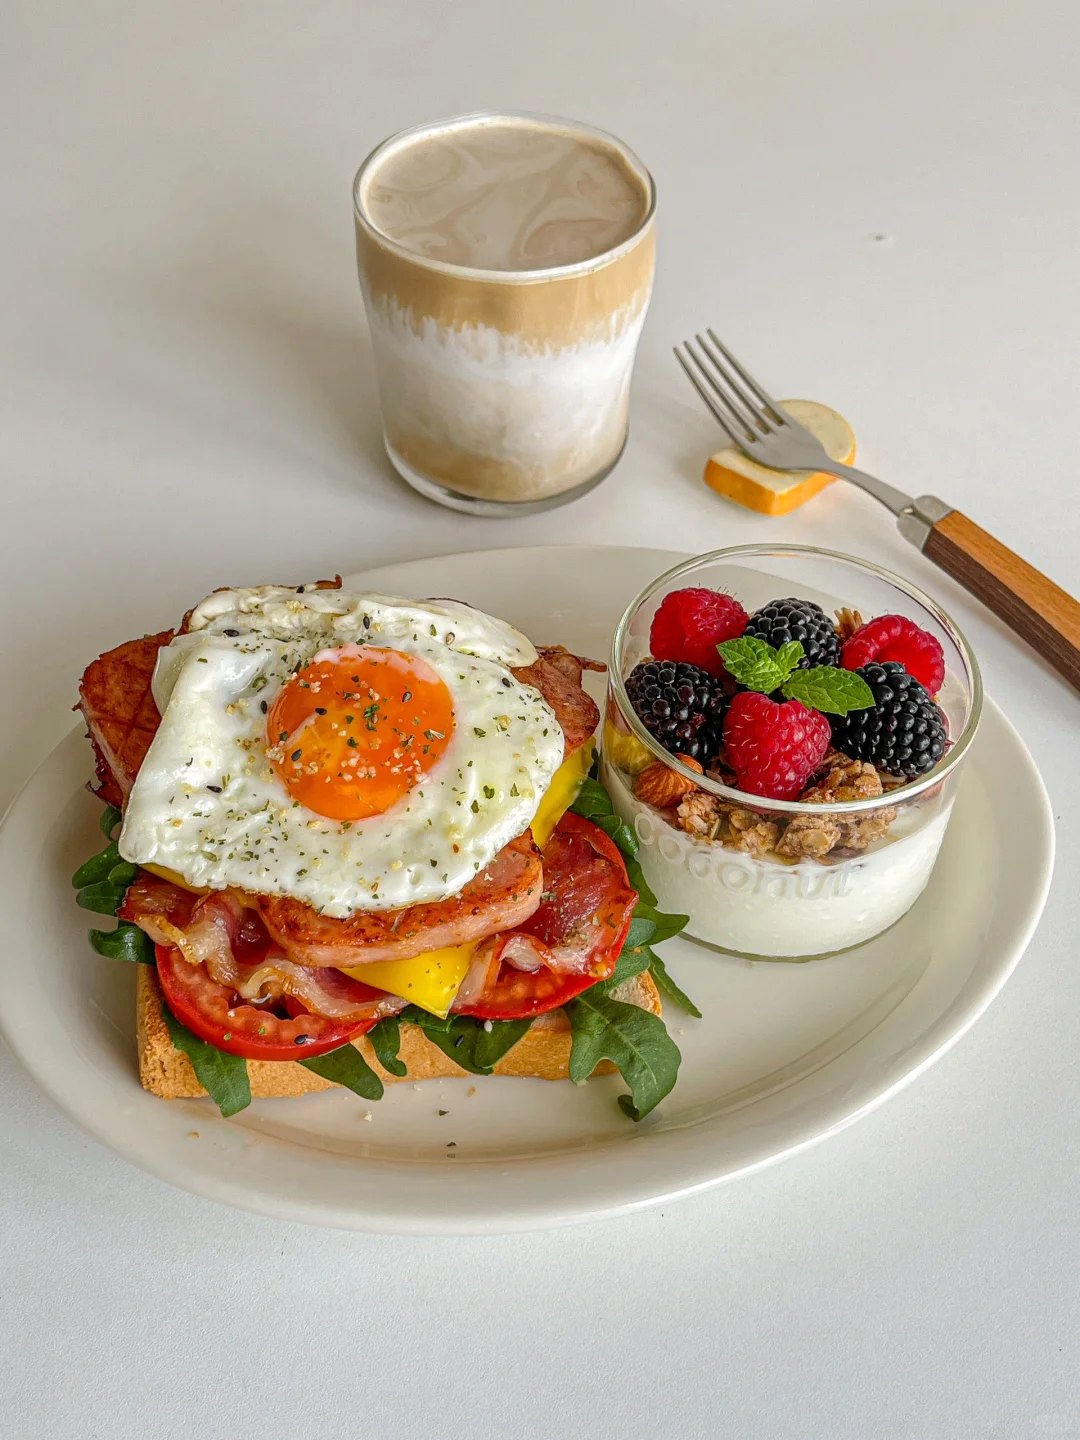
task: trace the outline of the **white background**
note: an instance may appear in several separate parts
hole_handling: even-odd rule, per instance
[[[412,1241],[307,1230],[223,1209],[167,1188],[100,1149],[52,1110],[6,1053],[0,1054],[0,1437],[55,1437],[499,1437],[943,1440],[1080,1435],[1080,1232],[1077,698],[993,619],[898,538],[886,513],[839,484],[795,517],[769,522],[727,506],[699,481],[713,432],[671,360],[670,343],[710,322],[778,394],[819,397],[851,418],[865,466],[907,489],[945,495],[1067,587],[1080,590],[1075,378],[1080,371],[1080,14],[1071,0],[551,0],[529,7],[500,0],[16,1],[3,15],[0,511],[0,802],[68,729],[78,672],[103,647],[168,625],[213,585],[309,577],[453,550],[577,539],[701,549],[768,536],[829,544],[893,565],[938,594],[977,646],[989,687],[1031,746],[1050,787],[1061,838],[1056,886],[1029,955],[983,1022],[930,1073],[871,1118],[825,1145],[715,1194],[626,1220],[555,1233],[484,1240]],[[386,469],[353,258],[349,186],[356,164],[379,138],[404,124],[487,105],[569,113],[620,133],[645,157],[660,185],[660,273],[637,374],[631,446],[612,480],[572,508],[507,523],[454,516],[412,495]]]

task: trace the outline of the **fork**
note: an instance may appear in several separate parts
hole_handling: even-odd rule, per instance
[[[1041,654],[1071,684],[1080,690],[1080,603],[950,504],[932,495],[912,497],[865,472],[832,459],[816,437],[784,411],[710,330],[674,350],[675,356],[696,391],[731,442],[749,458],[773,470],[823,472],[849,480],[881,502],[897,517],[900,534],[980,600]]]

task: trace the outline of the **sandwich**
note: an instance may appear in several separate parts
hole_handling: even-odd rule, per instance
[[[686,918],[659,913],[636,860],[636,841],[595,776],[593,736],[600,714],[582,684],[584,670],[604,668],[559,646],[540,648],[507,623],[460,602],[350,593],[335,582],[218,590],[190,610],[177,629],[126,642],[92,662],[81,679],[79,703],[93,748],[105,846],[73,876],[80,906],[118,919],[116,929],[88,932],[97,953],[136,964],[138,1070],[145,1089],[166,1100],[209,1094],[227,1116],[258,1098],[298,1096],[338,1085],[374,1101],[388,1082],[472,1074],[575,1080],[618,1069],[631,1090],[618,1103],[633,1120],[645,1116],[674,1086],[681,1056],[663,1023],[660,993],[696,1014],[651,947],[681,929]]]

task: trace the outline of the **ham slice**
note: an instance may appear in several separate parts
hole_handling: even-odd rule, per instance
[[[128,795],[161,719],[151,692],[151,682],[159,650],[170,641],[175,633],[170,630],[128,642],[100,656],[87,669],[82,677],[78,706],[86,720],[95,753],[98,783],[95,791],[103,800],[120,808]]]
[[[523,923],[540,905],[543,875],[539,852],[529,832],[511,842],[459,894],[445,900],[382,912],[359,911],[344,919],[335,919],[320,915],[313,908],[289,897],[258,896],[257,907],[270,935],[288,957],[305,966],[356,966],[369,962],[406,959],[431,950],[468,943]]]

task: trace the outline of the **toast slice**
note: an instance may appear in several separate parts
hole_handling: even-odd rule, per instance
[[[137,979],[137,1028],[140,1081],[146,1090],[163,1099],[196,1098],[206,1093],[197,1080],[187,1055],[173,1047],[162,1013],[162,995],[154,966],[139,964]],[[495,1067],[496,1075],[553,1080],[567,1080],[571,1045],[570,1024],[560,1009],[540,1017]],[[404,1078],[388,1074],[378,1062],[365,1036],[353,1043],[386,1085],[396,1081],[465,1076],[469,1074],[428,1039],[417,1025],[402,1025],[399,1057],[408,1069]],[[295,1062],[248,1061],[248,1073],[253,1099],[294,1097],[338,1087]],[[659,1015],[661,1011],[659,992],[647,971],[623,983],[614,993],[616,998]],[[605,1060],[594,1073],[611,1073],[616,1068]]]

